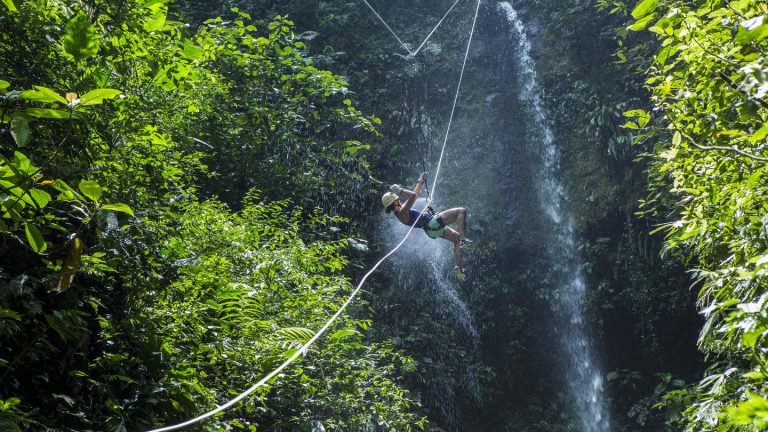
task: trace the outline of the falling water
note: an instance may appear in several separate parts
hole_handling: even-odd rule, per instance
[[[580,423],[582,432],[606,432],[610,430],[609,421],[605,408],[602,376],[593,357],[593,349],[587,326],[582,314],[585,294],[585,287],[575,254],[575,246],[572,220],[563,208],[565,193],[562,185],[557,178],[558,158],[553,134],[548,124],[546,111],[543,105],[534,62],[530,56],[531,46],[526,35],[525,28],[513,6],[508,2],[501,2],[498,6],[510,24],[512,35],[517,42],[516,49],[519,73],[520,98],[524,103],[529,104],[532,117],[530,142],[536,145],[541,158],[541,174],[538,179],[538,192],[541,208],[551,221],[555,232],[550,251],[554,268],[560,279],[562,286],[561,306],[564,315],[558,328],[564,350],[568,357],[568,367],[567,376],[573,401],[573,411]]]

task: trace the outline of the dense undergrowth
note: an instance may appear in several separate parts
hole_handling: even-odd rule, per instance
[[[202,23],[186,23],[169,11],[165,1],[69,1],[5,1],[0,19],[0,115],[2,120],[0,286],[0,416],[3,430],[140,430],[185,419],[227,400],[290,355],[336,309],[349,290],[350,260],[364,244],[351,237],[356,225],[344,218],[356,204],[369,174],[361,138],[375,136],[376,118],[363,115],[347,98],[347,83],[340,77],[312,65],[289,20],[279,17],[257,29],[247,13],[236,10]],[[340,430],[406,430],[426,424],[415,402],[397,381],[411,369],[410,360],[385,342],[366,342],[367,310],[359,303],[354,317],[345,314],[328,338],[307,353],[309,360],[284,372],[233,413],[206,422],[205,429]]]

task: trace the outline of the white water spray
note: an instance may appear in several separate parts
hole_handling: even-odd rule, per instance
[[[480,341],[471,312],[462,299],[453,280],[453,246],[450,242],[440,239],[431,239],[420,229],[416,229],[409,239],[391,259],[392,277],[395,291],[402,293],[402,308],[409,308],[408,304],[418,299],[422,303],[425,295],[429,299],[426,305],[429,314],[444,325],[456,329],[455,335],[461,336],[461,340],[453,342],[466,347],[474,358],[480,358]],[[480,395],[480,387],[477,371],[468,365],[461,380],[461,393],[456,383],[447,377],[438,377],[431,380],[422,400],[437,410],[445,423],[447,432],[457,430],[458,414],[456,410],[459,395],[479,401]],[[401,237],[408,227],[395,220],[390,214],[383,216],[380,222],[382,240],[385,248]],[[435,354],[438,358],[446,356],[444,344],[438,342],[434,344]],[[416,201],[414,209],[419,210],[426,204],[423,198]]]
[[[553,260],[553,267],[562,285],[561,305],[564,317],[558,329],[564,350],[568,357],[568,380],[573,401],[573,413],[580,422],[580,432],[608,432],[610,427],[604,399],[603,377],[594,360],[592,343],[587,326],[583,318],[585,287],[575,252],[576,248],[572,220],[563,208],[565,197],[564,189],[557,177],[558,157],[553,134],[548,124],[547,115],[541,99],[542,90],[539,86],[534,62],[530,55],[531,46],[526,34],[526,30],[516,11],[509,2],[500,2],[498,8],[506,16],[517,44],[516,49],[519,72],[520,99],[531,106],[531,135],[528,141],[535,145],[541,157],[541,174],[538,178],[538,192],[541,209],[551,220],[555,234],[549,251]]]
[[[453,266],[452,244],[442,239],[431,239],[424,234],[421,229],[416,229],[409,240],[393,258],[395,268],[399,269],[396,280],[403,283],[416,277],[428,281],[425,285],[433,287],[434,303],[438,311],[449,317],[461,327],[470,339],[476,350],[479,339],[472,315],[466,305],[458,295],[455,288],[448,279],[452,277],[451,270]],[[408,227],[394,220],[395,219],[390,213],[381,224],[383,230],[382,237],[387,242],[401,238]],[[420,198],[414,205],[414,209],[420,210],[426,203],[425,198]]]

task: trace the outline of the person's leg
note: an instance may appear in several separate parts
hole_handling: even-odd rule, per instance
[[[454,257],[457,267],[461,268],[461,249],[460,245],[462,236],[456,231],[451,228],[446,227],[445,231],[442,236],[442,238],[452,242],[454,246]]]
[[[462,207],[446,210],[437,214],[441,219],[445,225],[457,224],[457,229],[460,239],[465,237],[466,219],[466,209]]]

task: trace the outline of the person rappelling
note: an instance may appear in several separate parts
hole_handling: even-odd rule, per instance
[[[426,181],[426,172],[423,171],[412,190],[405,189],[396,184],[392,185],[389,192],[384,193],[381,200],[387,214],[393,211],[398,220],[405,225],[423,229],[428,237],[433,239],[442,238],[452,242],[454,246],[454,257],[456,265],[454,271],[456,278],[462,282],[466,278],[461,263],[461,248],[472,241],[464,236],[466,224],[466,209],[462,207],[453,208],[437,213],[429,204],[422,215],[420,211],[412,209]],[[404,194],[407,198],[404,204],[400,200],[399,196]],[[457,224],[456,231],[447,225]]]

